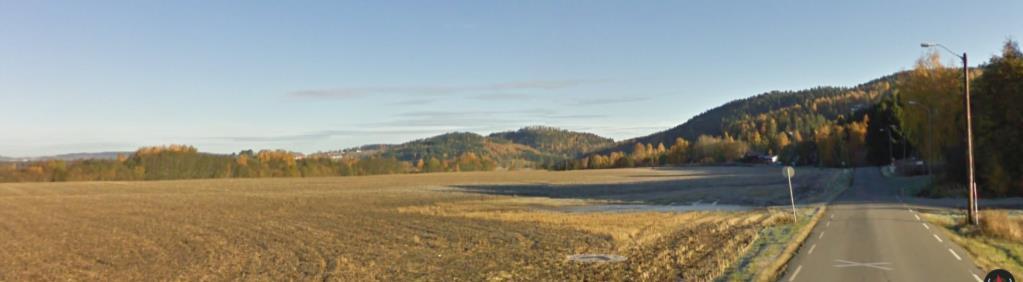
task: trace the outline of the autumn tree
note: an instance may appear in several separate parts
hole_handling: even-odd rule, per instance
[[[978,171],[978,176],[983,183],[982,188],[989,192],[999,196],[1012,195],[1023,195],[1023,146],[1018,145],[1023,138],[1023,83],[1023,55],[1015,41],[1007,41],[1004,45],[1001,56],[995,56],[986,64],[982,66],[982,74],[972,84],[973,107]]]
[[[914,69],[908,73],[904,79],[900,80],[898,87],[903,111],[899,119],[901,123],[899,127],[907,138],[921,150],[921,157],[931,163],[940,163],[945,159],[941,152],[948,148],[958,146],[963,139],[955,136],[964,136],[964,130],[962,88],[962,78],[959,71],[942,65],[939,53],[933,52],[918,60]]]
[[[675,164],[682,164],[688,161],[688,157],[687,154],[689,150],[689,145],[687,141],[679,136],[675,141],[668,151],[668,158],[667,156],[668,163]]]

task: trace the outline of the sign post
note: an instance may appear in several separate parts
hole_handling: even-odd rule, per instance
[[[795,207],[794,200],[794,194],[791,179],[794,176],[795,172],[794,168],[790,166],[785,166],[783,169],[783,175],[787,177],[789,187],[792,210],[794,220],[794,224],[798,222],[798,219]]]

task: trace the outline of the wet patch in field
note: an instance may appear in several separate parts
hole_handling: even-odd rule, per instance
[[[744,211],[752,209],[753,207],[737,205],[698,204],[688,205],[656,205],[634,204],[610,204],[606,205],[597,205],[571,206],[563,208],[562,211],[573,212],[680,212],[703,211]]]
[[[579,254],[575,255],[572,255],[567,258],[570,261],[584,263],[597,263],[618,262],[622,262],[627,260],[627,258],[623,256],[606,254]]]

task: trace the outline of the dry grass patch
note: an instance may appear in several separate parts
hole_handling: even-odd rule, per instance
[[[1023,217],[1017,216],[1010,216],[1007,211],[995,210],[985,210],[980,213],[980,230],[986,237],[998,238],[1023,243]]]
[[[584,213],[560,211],[556,208],[585,203],[577,201],[567,201],[542,198],[503,198],[486,201],[473,201],[442,203],[433,205],[401,208],[401,212],[426,214],[446,217],[526,223],[549,228],[568,228],[588,234],[594,234],[608,239],[609,245],[580,247],[572,253],[560,254],[566,258],[574,254],[605,254],[626,256],[625,262],[589,265],[571,262],[559,262],[562,272],[554,277],[563,277],[567,280],[587,279],[606,280],[626,280],[633,279],[661,281],[682,278],[688,281],[706,281],[718,276],[753,242],[761,229],[786,222],[786,213],[762,210],[745,212],[687,212],[683,213],[667,212],[590,212]]]

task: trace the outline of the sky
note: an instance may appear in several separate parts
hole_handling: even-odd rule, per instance
[[[283,149],[309,153],[377,143],[399,143],[454,131],[488,134],[537,124],[590,132],[620,140],[668,129],[725,102],[773,90],[795,90],[821,86],[852,86],[911,67],[926,51],[918,46],[922,41],[937,42],[970,55],[977,64],[997,53],[1005,40],[1023,38],[1023,1],[891,1],[394,1],[0,1],[0,155],[19,157],[81,152],[130,151],[145,145],[191,144],[206,152],[227,153],[248,149]]]

